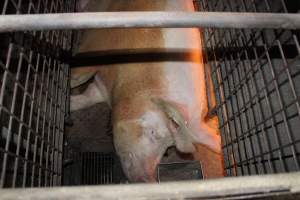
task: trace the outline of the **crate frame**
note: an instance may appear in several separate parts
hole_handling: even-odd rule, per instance
[[[212,69],[211,74],[213,78],[218,103],[216,107],[211,107],[211,113],[215,112],[219,117],[223,141],[223,148],[226,162],[225,167],[228,175],[232,176],[275,173],[297,171],[299,170],[298,140],[294,140],[294,134],[290,129],[290,118],[287,117],[288,113],[285,109],[292,105],[296,106],[296,113],[295,117],[300,118],[299,94],[294,82],[300,75],[297,71],[295,76],[291,74],[291,65],[294,61],[299,59],[300,51],[298,39],[298,32],[290,30],[266,30],[272,32],[276,36],[274,41],[270,41],[263,37],[265,30],[251,30],[247,33],[242,30],[234,29],[228,31],[217,29],[206,29],[204,33],[206,37],[204,41],[207,54],[206,61],[206,66]],[[192,183],[173,183],[163,184],[162,187],[153,185],[147,185],[147,188],[154,188],[157,194],[168,198],[175,193],[174,198],[193,197],[213,198],[217,196],[210,191],[212,187],[220,187],[220,197],[235,195],[234,198],[240,195],[261,196],[282,193],[300,193],[299,182],[300,182],[299,173],[286,173],[284,174],[251,176],[201,182],[197,181]],[[266,118],[262,114],[264,110],[263,108],[258,109],[260,123],[253,119],[255,126],[244,132],[240,116],[244,114],[247,118],[251,118],[245,114],[247,109],[243,108],[235,113],[233,107],[228,108],[228,101],[232,104],[233,98],[245,105],[245,98],[243,92],[248,90],[249,94],[250,89],[244,89],[240,86],[233,83],[234,87],[227,90],[222,88],[232,75],[236,69],[228,68],[228,62],[232,62],[226,56],[234,60],[236,57],[238,61],[245,59],[249,61],[249,70],[251,75],[256,68],[259,72],[263,65],[260,57],[261,53],[265,56],[272,73],[271,74],[272,78],[269,82],[274,84],[274,90],[278,97],[278,101],[281,109],[277,111],[271,111],[271,116]],[[4,190],[0,191],[1,196],[8,199],[17,196],[28,199],[37,198],[41,199],[50,197],[55,192],[62,194],[62,198],[70,196],[74,197],[77,189],[78,198],[90,194],[95,195],[90,197],[103,197],[103,195],[114,195],[113,191],[117,189],[122,191],[131,197],[141,197],[141,191],[145,191],[145,185],[131,185],[133,186],[111,187],[99,187],[80,188],[80,192],[85,189],[86,193],[78,194],[79,188],[32,189],[20,190]],[[243,147],[245,153],[243,158],[237,150],[237,146],[245,145],[243,138],[255,136],[256,132],[261,132],[266,132],[264,127],[269,120],[274,131],[275,141],[278,147],[274,150],[270,146],[268,151],[254,155],[254,150],[251,138],[248,143],[249,148],[252,152],[252,157],[247,155],[249,153],[247,148]],[[57,165],[61,165],[62,155],[63,128],[58,128],[59,142],[52,142],[59,147],[52,149],[52,156],[59,154],[59,161],[53,161],[53,168],[59,172],[53,174],[50,183],[40,184],[37,186],[51,186],[60,184],[61,168]],[[281,115],[285,131],[288,137],[289,143],[287,146],[291,152],[292,164],[292,169],[285,166],[284,155],[286,146],[280,144],[278,131],[276,131],[275,117],[279,114]],[[268,84],[263,80],[265,86],[258,90],[256,85],[255,87],[257,95],[245,97],[248,99],[253,117],[256,113],[252,107],[257,104],[260,108],[260,94],[262,93],[266,100],[269,101]],[[282,73],[286,73],[288,81],[285,83],[291,88],[293,100],[287,105],[284,102],[282,93],[280,91],[279,77]],[[232,7],[229,0],[224,0],[229,4],[221,6],[221,11],[236,11],[253,12],[262,12],[255,6],[250,8],[247,3],[243,0],[244,8],[236,7]],[[291,58],[286,56],[286,50],[280,38],[286,31],[292,35],[287,39],[293,41],[292,46],[295,46],[296,52]],[[274,45],[279,47],[275,56],[279,57],[283,63],[284,68],[276,73],[272,60],[274,52],[270,52]],[[232,44],[238,44],[235,48],[223,53],[218,47],[227,47],[228,40],[223,43],[227,36],[232,37],[232,33],[237,35],[239,40],[233,40]],[[208,0],[198,0],[194,2],[199,4],[203,10],[210,10],[209,5],[216,6],[220,5],[221,0],[213,0],[208,3]],[[59,127],[63,127],[65,118],[68,113],[67,109],[68,105],[68,91],[64,91],[64,108],[59,123]],[[282,168],[274,170],[272,158],[276,151]],[[251,47],[252,53],[249,53],[248,46],[244,45],[259,42],[265,42],[261,48]],[[280,0],[283,8],[274,11],[281,13],[288,13],[288,9],[285,4],[284,0]],[[270,0],[264,0],[268,12],[274,12],[270,6]],[[237,79],[232,77],[231,82],[236,82],[240,85],[243,81],[238,74]],[[7,77],[9,61],[5,64],[0,64],[4,70]],[[1,175],[1,185],[3,187],[5,178],[3,178],[6,171],[4,166]],[[241,101],[235,96],[239,89],[242,90]],[[6,157],[10,154],[7,148],[3,151]],[[1,110],[0,114],[5,110],[2,102],[0,102]],[[250,57],[259,60],[254,64],[252,63]],[[10,139],[12,132],[9,128],[7,137]],[[65,77],[69,76],[69,69],[64,72]],[[249,40],[244,41],[248,34],[252,35]],[[199,187],[203,187],[207,191],[199,191]],[[0,98],[3,98],[4,91],[2,88]],[[259,171],[256,164],[260,162],[261,166]],[[63,66],[68,69],[67,65],[63,59]],[[18,78],[16,78],[14,84],[18,86]],[[21,146],[22,140],[18,139],[18,145]],[[27,181],[23,181],[22,187],[26,186]],[[173,189],[185,188],[179,192]],[[29,64],[28,70],[32,69],[32,64]],[[238,165],[242,166],[240,170],[236,170]],[[7,0],[4,2],[16,2],[13,0]],[[9,45],[11,52],[14,45]],[[28,56],[27,60],[31,61],[32,57]],[[259,144],[257,144],[260,150],[263,147]],[[250,1],[250,3],[258,3],[254,0]],[[24,53],[20,53],[23,61]],[[220,61],[225,61],[224,65],[220,64]],[[19,70],[22,64],[17,64]],[[30,186],[35,186],[32,180]],[[230,115],[228,110],[231,110],[232,117]],[[249,168],[252,163],[253,170]],[[71,43],[66,49],[71,48]],[[49,31],[55,35],[55,31]],[[258,131],[258,127],[262,127],[260,131]],[[235,139],[231,133],[235,133]],[[240,41],[240,37],[245,37]],[[57,76],[57,81],[61,76]],[[247,83],[247,74],[245,78]],[[225,96],[231,96],[229,99]],[[233,123],[233,129],[230,123]],[[249,161],[252,158],[253,163]],[[154,196],[145,196],[149,198]],[[268,166],[269,170],[265,170]],[[227,73],[224,77],[224,72]]]

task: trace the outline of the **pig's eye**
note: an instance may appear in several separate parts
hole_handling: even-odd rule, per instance
[[[156,139],[160,139],[161,138],[160,134],[157,134],[159,133],[155,130],[151,130],[149,131],[150,133],[151,138]]]

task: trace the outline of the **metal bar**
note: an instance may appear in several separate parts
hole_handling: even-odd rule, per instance
[[[51,95],[51,90],[49,89],[52,85],[50,75],[54,69],[54,65],[52,59],[49,59],[49,62],[48,60],[46,61],[49,68],[47,74],[47,83],[45,88],[46,92],[44,101],[43,101],[45,108],[44,106],[43,121],[43,125],[44,127],[47,118],[48,118],[47,125],[48,125],[47,130],[47,135],[45,135],[45,131],[43,131],[43,137],[42,135],[43,140],[42,141],[42,145],[44,145],[44,142],[47,138],[46,157],[46,162],[45,167],[46,165],[46,171],[44,171],[44,173],[45,181],[44,186],[50,186],[51,182],[50,172],[49,171],[51,170],[49,166],[51,163],[51,155],[49,152],[51,141],[50,143],[51,125],[52,120],[53,116],[51,107],[52,100],[51,103],[49,105],[47,104],[49,96]],[[48,107],[51,111],[50,113],[45,113],[49,111],[47,109]],[[39,180],[41,180],[41,173],[39,173]],[[51,71],[51,66],[53,66],[53,68]],[[44,148],[44,146],[40,147],[43,148]]]
[[[142,184],[120,185],[81,187],[66,187],[46,188],[10,189],[6,189],[0,190],[0,195],[2,200],[6,200],[10,199],[21,200],[37,199],[41,200],[48,199],[74,199],[72,200],[82,199],[157,199],[200,198],[237,197],[241,195],[245,195],[253,197],[255,196],[272,194],[289,193],[291,194],[300,192],[300,173],[298,173],[252,176],[229,178],[218,179],[203,181],[188,181],[153,184]]]
[[[37,84],[38,80],[37,75],[38,77],[38,71],[41,64],[40,63],[40,54],[37,55],[36,67],[34,77],[34,83],[33,96],[32,94],[33,99],[31,101],[30,116],[29,121],[29,125],[31,126],[33,121],[34,105],[34,103],[38,104],[38,102],[35,102],[36,93],[38,93]],[[34,174],[36,166],[33,165],[32,169],[31,180],[31,187],[33,187],[34,186],[35,178]],[[31,131],[29,128],[27,135],[27,141],[30,141],[31,135]],[[35,152],[35,150],[31,151],[34,152]],[[43,71],[44,73],[44,69],[43,67]],[[43,72],[42,74],[44,75]],[[38,94],[37,95],[38,97]],[[36,139],[35,140],[36,142]],[[29,142],[28,143],[29,145]],[[35,160],[34,161],[35,163]]]
[[[5,15],[0,17],[0,32],[35,30],[73,29],[115,28],[143,28],[150,27],[181,28],[188,27],[233,28],[247,28],[282,29],[300,29],[300,14],[258,13],[219,12],[97,12],[85,13],[72,13],[50,14],[10,15]]]
[[[102,164],[101,165],[103,169],[103,178],[104,176],[103,180],[103,184],[106,184],[107,176],[106,172],[107,174],[106,164],[106,154],[102,154]]]
[[[42,124],[40,124],[40,123],[40,119],[41,121],[44,117],[42,111],[42,95],[45,85],[44,78],[46,81],[46,75],[45,77],[46,71],[45,73],[46,66],[46,62],[45,58],[43,58],[42,71],[42,76],[41,81],[39,81],[40,88],[38,92],[37,99],[38,99],[36,103],[37,103],[38,107],[36,119],[36,127],[35,132],[38,133],[40,125],[42,126],[42,133],[44,136],[45,126]],[[34,145],[33,157],[33,161],[35,164],[37,160],[38,148],[38,136],[37,133],[34,137],[34,141],[33,145]],[[35,165],[33,165],[32,170],[32,186],[34,186],[34,179],[37,166]],[[41,177],[40,170],[38,169],[38,184],[40,187],[40,183]],[[27,168],[27,165],[24,165],[24,175],[25,177],[25,172]],[[29,151],[26,151],[26,158],[28,158]],[[31,144],[30,143],[30,140],[28,139],[27,141],[27,145]],[[42,135],[42,143],[44,142],[44,138]],[[30,139],[30,134],[28,134],[28,136]],[[43,148],[42,146],[41,144],[41,148]]]
[[[96,167],[97,169],[96,162],[96,152],[93,152],[93,183],[94,185],[97,184],[96,179]]]

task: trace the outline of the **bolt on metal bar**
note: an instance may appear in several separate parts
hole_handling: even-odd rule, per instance
[[[300,14],[259,13],[217,12],[89,12],[85,13],[72,13],[50,14],[37,14],[15,15],[8,15],[0,16],[0,32],[35,30],[73,29],[84,29],[107,28],[143,28],[150,27],[154,28],[158,27],[173,28],[201,27],[220,28],[247,28],[282,29],[300,29]]]

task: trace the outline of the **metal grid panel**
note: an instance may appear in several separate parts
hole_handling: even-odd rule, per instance
[[[0,187],[19,187],[52,186],[61,184],[61,174],[62,148],[64,128],[64,121],[66,113],[66,99],[69,94],[68,85],[69,67],[63,59],[63,55],[69,52],[71,48],[71,31],[50,31],[36,32],[24,32],[0,34],[0,88],[0,121],[1,125],[0,146]],[[10,14],[71,12],[74,11],[74,0],[4,0],[0,2],[0,9],[3,15]]]
[[[157,168],[157,178],[158,182],[176,181],[193,180],[203,179],[203,174],[201,166],[199,162],[200,161],[187,161],[183,162],[178,162],[162,163],[161,162]]]
[[[211,68],[215,91],[217,99],[217,105],[215,109],[219,118],[225,162],[225,168],[228,176],[260,174],[299,171],[300,136],[299,132],[300,128],[300,61],[299,31],[281,30],[269,30],[203,29],[205,49],[207,53],[207,66]],[[300,7],[299,1],[267,0],[197,0],[196,2],[200,10],[207,11],[251,12],[298,12]]]
[[[82,170],[81,177],[81,184],[84,185],[108,184],[112,184],[114,181],[114,154],[112,153],[87,152],[82,152],[84,153],[80,153],[81,159]]]

